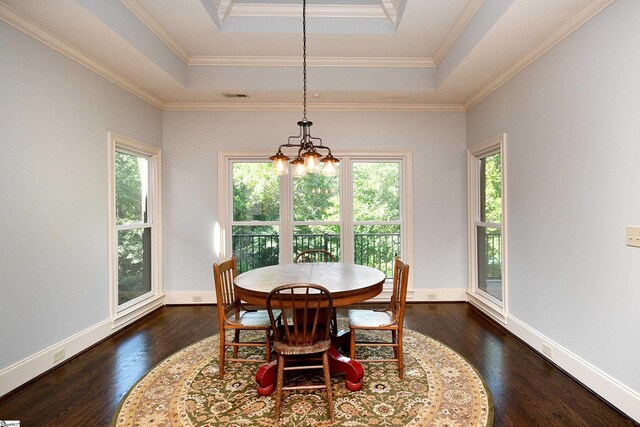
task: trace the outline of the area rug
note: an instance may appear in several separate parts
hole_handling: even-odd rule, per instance
[[[398,379],[397,363],[364,363],[365,376],[363,388],[357,392],[350,392],[345,388],[343,375],[332,375],[335,422],[330,424],[327,410],[326,393],[322,390],[291,391],[284,394],[280,426],[314,426],[318,425],[355,426],[491,426],[493,422],[493,402],[479,375],[467,361],[447,346],[420,333],[405,329],[404,346],[405,379]],[[255,374],[258,364],[244,363],[227,363],[224,380],[218,380],[219,335],[215,335],[179,351],[156,366],[130,390],[113,419],[114,426],[273,426],[277,424],[274,418],[275,393],[266,397],[259,396],[256,391]],[[293,371],[285,374],[285,384],[313,381],[323,383],[321,370],[316,377],[308,371]],[[380,358],[382,352],[391,352],[390,348],[377,348],[359,347],[355,358]],[[242,348],[248,358],[262,358],[264,353],[260,349]],[[374,340],[379,332],[369,332],[367,339]]]

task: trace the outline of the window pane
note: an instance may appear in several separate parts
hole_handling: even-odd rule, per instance
[[[325,176],[320,173],[308,174],[302,177],[293,177],[293,199],[294,221],[339,221],[340,217],[339,164],[337,167],[338,173],[334,176]]]
[[[324,225],[320,226],[294,226],[293,231],[293,240],[294,260],[296,255],[305,250],[314,249],[323,249],[335,256],[337,261],[340,261],[340,227],[337,225]]]
[[[393,277],[393,260],[396,255],[400,257],[400,225],[360,225],[354,227],[354,259],[356,264],[364,265],[379,269],[385,273],[387,277]]]
[[[274,173],[270,163],[233,163],[232,171],[233,181],[233,221],[277,221],[279,218],[279,179],[278,175]]]
[[[482,222],[486,222],[501,223],[502,219],[501,204],[501,154],[499,153],[481,159],[480,164],[481,169],[480,180],[480,216]]]
[[[501,256],[501,229],[479,226],[477,228],[477,241],[478,288],[499,300],[502,301],[502,279],[501,275],[502,271]]]
[[[238,267],[238,272],[240,273],[257,268],[272,265],[277,265],[279,262],[279,242],[278,227],[272,226],[232,226],[232,249],[233,255],[237,257]]]
[[[148,159],[120,152],[116,152],[115,161],[116,201],[116,225],[136,223],[143,223],[147,222],[148,169]]]
[[[122,230],[118,230],[118,305],[123,304],[135,298],[145,294],[151,291],[151,228],[138,228],[140,229]]]
[[[400,164],[396,162],[374,162],[370,163],[353,163],[353,209],[355,221],[387,221],[400,219]]]

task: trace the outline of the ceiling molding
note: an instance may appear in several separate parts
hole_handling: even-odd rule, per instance
[[[388,111],[411,112],[465,112],[464,105],[454,104],[424,104],[402,103],[320,103],[306,106],[308,111],[322,111],[343,112],[350,111],[373,112],[378,111],[383,112]],[[165,103],[163,107],[164,111],[301,111],[301,104],[297,103]]]
[[[398,23],[398,12],[399,0],[381,0],[381,6],[387,17],[396,27]]]
[[[234,0],[213,0],[213,4],[217,12],[219,21],[222,22],[226,19],[230,11],[233,4]]]
[[[468,110],[477,104],[486,97],[535,61],[607,7],[616,0],[593,0],[582,8],[579,12],[575,14],[567,20],[552,33],[542,42],[528,53],[517,61],[488,85],[488,86],[473,96],[464,103],[465,110]]]
[[[93,71],[103,77],[142,99],[152,105],[161,109],[163,105],[162,100],[148,92],[140,88],[122,75],[114,72],[101,63],[83,53],[62,40],[21,15],[17,12],[4,4],[0,1],[0,19],[31,37]]]
[[[330,4],[321,5],[315,4],[307,4],[307,17],[314,18],[349,18],[390,19],[381,5],[352,5]],[[232,2],[226,17],[259,17],[298,18],[302,16],[302,10],[299,4],[272,4],[244,3]]]
[[[189,62],[190,54],[157,22],[137,0],[120,0],[132,13],[170,49],[186,64]]]
[[[388,68],[431,68],[435,67],[434,61],[429,58],[411,57],[307,57],[307,65],[315,67],[365,67]],[[225,66],[248,67],[263,67],[267,66],[278,67],[299,67],[302,62],[302,58],[298,56],[221,56],[194,55],[188,60],[188,65],[203,66]]]
[[[433,61],[436,66],[439,65],[442,60],[466,27],[478,11],[484,0],[469,0],[447,35],[436,51],[433,57]]]

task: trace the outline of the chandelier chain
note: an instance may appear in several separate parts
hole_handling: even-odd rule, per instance
[[[307,110],[307,83],[306,60],[306,0],[303,0],[303,14],[302,18],[303,34],[303,121],[307,120],[306,116]]]

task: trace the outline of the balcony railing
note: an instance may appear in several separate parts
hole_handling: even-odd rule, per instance
[[[354,235],[355,248],[354,253],[356,264],[366,265],[381,270],[390,278],[393,274],[393,257],[400,253],[400,233],[365,233]],[[240,234],[233,235],[232,242],[233,254],[237,257],[239,273],[261,267],[278,264],[279,260],[279,236],[275,234]],[[293,238],[294,254],[310,249],[323,249],[333,253],[337,260],[341,259],[340,234],[295,234]]]
[[[494,231],[485,234],[484,238],[485,240],[484,250],[486,263],[486,275],[488,280],[497,279],[501,279],[502,272],[501,263],[501,233]],[[481,240],[479,243],[482,244]]]

